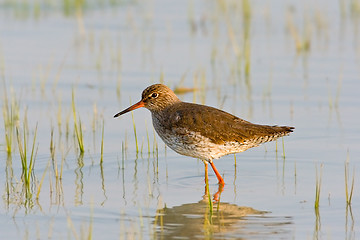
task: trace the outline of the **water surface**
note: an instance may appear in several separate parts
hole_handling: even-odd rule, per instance
[[[13,101],[14,121],[21,134],[25,122],[28,129],[28,147],[30,152],[37,124],[35,144],[37,150],[33,174],[32,197],[26,198],[23,191],[22,170],[15,129],[11,154],[7,154],[5,116],[1,115],[0,136],[0,175],[2,202],[0,210],[0,238],[53,238],[152,239],[185,238],[214,239],[254,238],[295,239],[314,238],[354,239],[358,231],[359,192],[358,167],[360,148],[358,120],[360,115],[358,91],[359,87],[359,52],[358,37],[360,16],[355,3],[346,2],[249,1],[191,1],[185,2],[147,1],[141,4],[136,1],[89,3],[78,11],[68,11],[66,6],[30,3],[26,6],[3,1],[1,10],[0,39],[1,92],[3,113]],[[176,154],[154,133],[149,112],[145,108],[114,120],[113,115],[139,100],[143,89],[156,82],[163,82],[172,88],[185,87],[193,90],[178,96],[183,100],[217,107],[255,123],[296,126],[295,131],[288,137],[239,154],[226,156],[214,162],[227,183],[211,213],[204,183],[204,167],[201,161]],[[85,151],[80,155],[75,135],[71,93],[75,99],[76,119],[82,123]],[[346,204],[344,171],[346,161],[349,169],[349,188],[355,171],[354,190],[351,206]],[[314,209],[316,181],[321,176],[320,208]],[[210,170],[210,198],[219,191],[215,175]],[[53,158],[50,151],[52,128],[55,153]],[[138,147],[137,154],[134,130],[135,122]],[[62,178],[55,178],[62,165]],[[101,149],[103,125],[104,129],[103,155]]]

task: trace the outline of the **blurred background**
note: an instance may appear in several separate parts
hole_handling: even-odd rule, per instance
[[[181,1],[149,0],[144,1],[118,0],[0,0],[0,92],[2,113],[0,117],[0,189],[2,200],[0,211],[0,238],[47,239],[119,238],[124,239],[226,239],[253,238],[296,239],[313,238],[354,239],[359,230],[359,178],[360,130],[359,65],[360,0],[317,1],[251,1],[247,0]],[[295,131],[290,136],[235,155],[228,155],[214,162],[227,183],[217,203],[210,201],[219,190],[215,175],[210,174],[209,195],[205,190],[202,161],[179,155],[167,148],[153,130],[150,113],[144,108],[114,120],[113,115],[139,100],[146,86],[159,82],[168,85],[182,100],[214,106],[254,123],[295,126]]]

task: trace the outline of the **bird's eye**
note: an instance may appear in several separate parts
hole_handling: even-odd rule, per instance
[[[157,98],[158,97],[158,93],[152,93],[151,96],[151,98]]]

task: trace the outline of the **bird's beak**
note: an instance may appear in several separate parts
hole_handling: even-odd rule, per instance
[[[144,107],[145,105],[145,104],[141,99],[139,102],[135,104],[120,112],[115,115],[114,114],[114,118],[115,118],[126,113],[136,109],[139,108]]]

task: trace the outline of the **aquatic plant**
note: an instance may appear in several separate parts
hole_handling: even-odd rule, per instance
[[[146,134],[147,139],[148,151],[148,156],[150,156],[150,141],[148,127],[147,122],[145,119]]]
[[[13,94],[10,102],[7,94],[5,82],[4,84],[3,113],[4,128],[5,140],[5,149],[7,153],[7,154],[11,154],[13,150],[13,142],[16,122],[18,121],[19,117],[19,100],[18,102]]]
[[[139,150],[137,136],[136,127],[134,117],[133,112],[131,112],[132,116],[133,128],[135,140],[136,148],[136,156],[138,156]]]
[[[319,206],[320,198],[321,186],[322,180],[322,176],[323,164],[321,164],[320,167],[320,173],[318,173],[318,168],[316,164],[316,183],[315,198],[315,202],[314,206],[316,211],[318,210]]]
[[[72,91],[72,107],[74,122],[74,127],[75,135],[77,140],[78,146],[81,155],[82,154],[84,153],[83,130],[82,132],[82,127],[81,120],[79,117],[79,121],[77,120],[76,113],[75,103],[74,96],[74,88]]]
[[[28,156],[28,142],[26,130],[26,125],[24,122],[23,132],[22,137],[18,127],[16,127],[16,131],[17,141],[20,157],[22,169],[22,173],[21,177],[23,182],[23,189],[25,193],[26,201],[31,200],[32,196],[32,191],[33,183],[32,178],[34,166],[35,164],[35,160],[37,149],[35,149],[35,145],[37,133],[37,126],[36,126],[33,139],[30,156]]]
[[[351,184],[350,189],[349,191],[349,177],[350,179],[349,172],[349,162],[347,158],[347,161],[345,163],[345,191],[346,203],[347,205],[351,205],[353,194],[354,187],[355,175],[355,168],[354,166],[353,172]]]
[[[101,151],[100,164],[104,163],[103,162],[104,145],[104,124],[105,126],[104,121],[103,119],[102,126],[102,131],[101,146]]]
[[[213,204],[212,199],[209,188],[209,183],[208,178],[207,171],[206,169],[205,181],[206,187],[206,191],[208,199],[208,206],[209,210],[208,219],[210,223],[212,223],[213,209]],[[205,164],[207,164],[206,162]],[[207,169],[207,166],[206,167]]]

